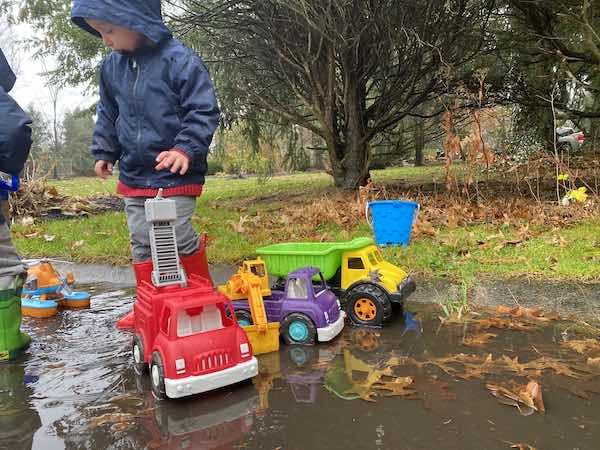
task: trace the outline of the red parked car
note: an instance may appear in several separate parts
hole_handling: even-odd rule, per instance
[[[229,299],[215,291],[209,281],[198,276],[191,275],[185,288],[177,285],[158,288],[143,280],[137,288],[137,300],[134,305],[135,335],[133,342],[133,354],[136,371],[140,374],[149,367],[153,392],[159,398],[178,398],[212,390],[254,377],[258,372],[258,364],[244,330],[237,324]]]

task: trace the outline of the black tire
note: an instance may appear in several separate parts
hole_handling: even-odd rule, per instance
[[[161,399],[166,399],[166,392],[164,378],[164,366],[159,353],[155,351],[152,356],[152,360],[150,364],[150,375],[152,390],[156,398]]]
[[[353,323],[359,325],[378,327],[382,326],[384,321],[391,315],[391,303],[386,293],[376,286],[369,284],[361,284],[352,288],[346,295],[347,298],[346,309],[348,316]]]
[[[287,315],[281,323],[281,334],[284,340],[287,345],[315,345],[317,332],[316,327],[310,318],[304,314],[300,313],[292,313]]]
[[[147,371],[148,367],[144,360],[144,351],[143,340],[140,335],[136,335],[133,339],[132,345],[133,363],[134,370],[136,374],[141,375]]]
[[[242,326],[252,325],[253,323],[252,317],[250,312],[246,310],[237,310],[235,311],[236,321],[237,319],[239,325]]]

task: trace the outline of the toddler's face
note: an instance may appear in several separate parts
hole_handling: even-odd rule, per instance
[[[143,35],[127,28],[119,26],[106,22],[90,19],[86,19],[86,22],[93,28],[101,34],[104,44],[113,50],[119,52],[131,52],[143,45],[146,39]]]

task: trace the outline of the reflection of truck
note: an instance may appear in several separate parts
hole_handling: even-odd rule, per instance
[[[219,449],[232,448],[244,441],[244,436],[252,430],[254,423],[254,417],[259,405],[259,400],[255,390],[251,385],[230,392],[226,395],[208,396],[199,401],[190,399],[175,403],[159,403],[149,402],[149,414],[144,414],[142,423],[147,433],[152,439],[150,448],[173,449]]]
[[[265,260],[269,273],[279,277],[284,277],[289,273],[302,267],[311,266],[318,267],[329,284],[337,292],[344,303],[348,315],[353,322],[360,325],[381,326],[391,315],[393,303],[402,304],[406,297],[415,290],[415,284],[404,270],[386,261],[370,238],[357,238],[350,242],[330,243],[295,243],[275,244],[257,249],[257,253]]]
[[[318,393],[322,390],[324,378],[328,365],[336,356],[339,341],[334,345],[314,347],[298,346],[287,346],[279,352],[259,356],[259,375],[253,378],[253,382],[259,392],[260,402],[259,415],[264,415],[269,408],[269,395],[275,380],[280,379],[288,386],[296,403],[315,403],[318,399]]]
[[[238,325],[229,300],[214,290],[209,280],[193,274],[188,280],[179,260],[173,223],[176,218],[175,201],[161,198],[160,193],[157,199],[146,200],[146,216],[151,225],[152,274],[140,274],[134,311],[135,323],[135,336],[133,342],[133,354],[136,371],[141,372],[149,365],[152,390],[158,398],[168,397],[173,398],[183,397],[215,389],[251,378],[258,373],[258,364],[245,333]]]
[[[247,270],[262,280],[261,284],[264,304],[269,322],[280,322],[281,335],[287,344],[313,344],[317,341],[322,342],[329,341],[338,335],[343,328],[345,313],[340,310],[340,306],[335,294],[328,289],[323,277],[318,269],[310,267],[297,270],[287,275],[285,285],[282,290],[274,289],[268,289],[268,278],[264,263],[260,258],[253,261],[246,261],[242,270]],[[223,286],[218,289],[227,295],[230,299],[234,300],[233,305],[238,322],[243,326],[253,324],[250,304],[242,297],[231,296]],[[320,281],[315,283],[311,282],[315,278]]]

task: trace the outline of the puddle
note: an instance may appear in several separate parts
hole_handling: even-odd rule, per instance
[[[575,370],[576,378],[564,375],[565,368],[584,367],[588,357],[600,356],[585,347],[581,354],[560,344],[567,339],[585,339],[560,321],[540,322],[532,332],[482,326],[478,315],[468,324],[440,325],[439,307],[411,301],[402,312],[396,311],[392,322],[382,330],[347,327],[334,342],[305,348],[282,345],[279,352],[260,356],[260,373],[253,381],[180,401],[156,401],[150,392],[148,377],[135,376],[130,351],[130,335],[115,330],[115,322],[132,307],[133,289],[112,284],[96,284],[90,310],[61,312],[56,317],[44,320],[24,319],[23,329],[33,336],[33,345],[19,362],[0,365],[0,449],[41,449],[238,448],[261,449],[289,448],[366,449],[505,449],[521,442],[539,449],[596,449],[600,438],[600,378],[593,369],[588,373]],[[523,385],[534,378],[542,387],[546,413],[522,416],[517,408],[499,403],[489,392],[485,383],[501,384],[513,381]],[[535,371],[534,363],[542,358],[549,369]],[[477,347],[483,333],[488,333],[487,342]],[[400,382],[410,377],[411,382],[399,387]]]

